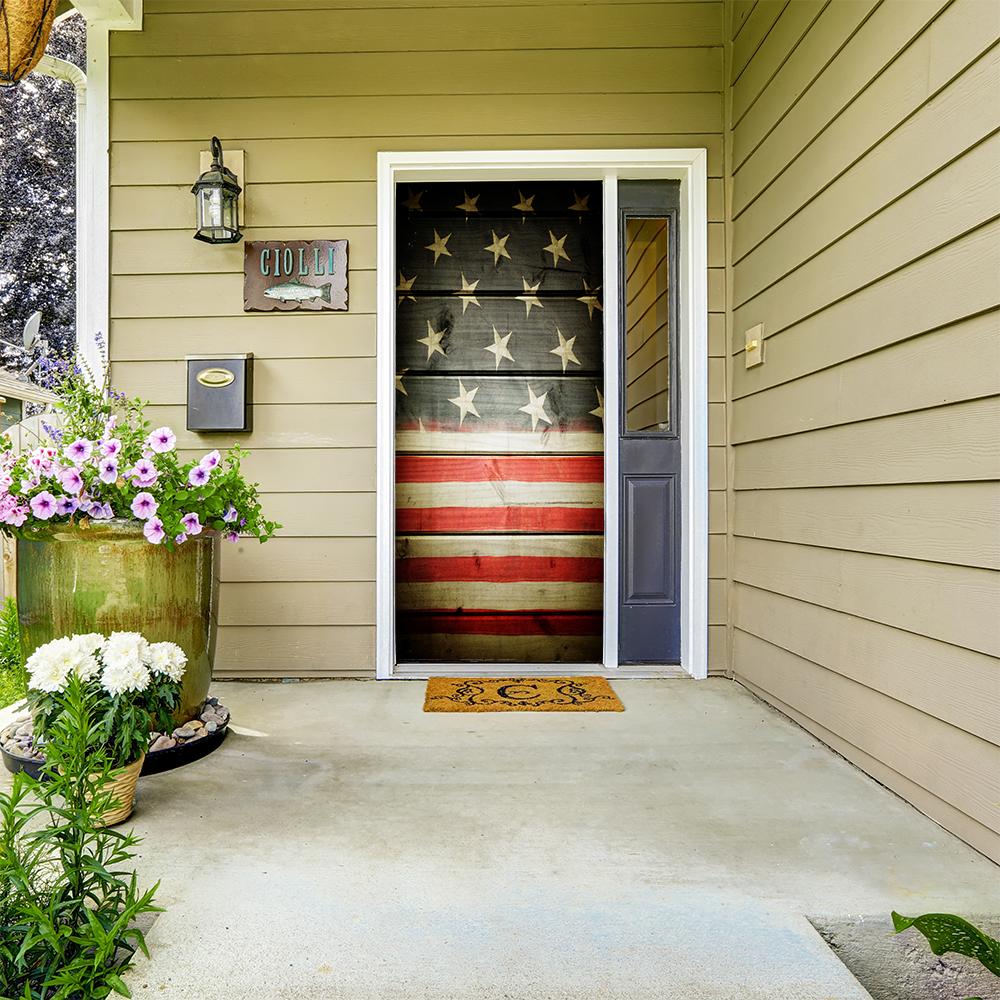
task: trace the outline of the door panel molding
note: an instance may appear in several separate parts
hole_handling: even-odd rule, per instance
[[[681,605],[681,671],[695,678],[707,677],[708,608],[708,434],[707,151],[703,148],[681,149],[379,152],[377,168],[377,489],[376,677],[428,677],[428,666],[395,662],[395,447],[394,443],[395,361],[395,184],[450,180],[600,180],[604,182],[604,300],[614,317],[619,287],[619,251],[617,189],[619,179],[680,180],[678,355],[682,449],[681,489],[674,492],[682,510],[680,595]],[[617,609],[619,593],[619,485],[617,436],[605,434],[605,609]],[[608,676],[679,676],[677,666],[618,667],[618,615],[604,614],[604,666],[566,664],[542,670],[526,665],[524,670],[542,674],[602,673]],[[610,319],[605,324],[605,415],[619,413],[619,329]],[[433,674],[469,673],[469,664],[433,664]],[[510,674],[516,664],[485,664],[475,669],[482,674]]]

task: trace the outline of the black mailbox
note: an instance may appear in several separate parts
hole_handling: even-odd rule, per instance
[[[252,428],[253,354],[233,355],[194,355],[186,357],[187,367],[187,430],[201,432],[227,431],[232,432],[250,432]]]

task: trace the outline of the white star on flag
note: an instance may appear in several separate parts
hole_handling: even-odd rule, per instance
[[[460,427],[463,425],[466,415],[471,414],[478,418],[480,415],[475,407],[474,400],[476,395],[479,390],[479,386],[466,390],[461,380],[459,380],[459,396],[449,399],[450,402],[458,407],[460,414]]]
[[[483,349],[494,354],[495,360],[495,370],[498,370],[503,359],[507,359],[513,362],[515,360],[509,350],[507,345],[512,336],[512,332],[508,332],[504,337],[500,335],[495,326],[493,326],[493,335],[494,341],[492,345],[488,345]]]
[[[544,408],[547,396],[547,391],[536,397],[532,389],[529,384],[527,387],[529,397],[529,401],[526,405],[519,408],[519,412],[523,412],[529,415],[532,421],[532,431],[535,431],[540,420],[548,424],[553,423]]]
[[[557,326],[556,330],[559,341],[559,346],[549,351],[561,358],[563,373],[567,368],[567,364],[570,362],[580,365],[581,363],[574,353],[573,348],[574,343],[577,338],[576,336],[566,339]]]

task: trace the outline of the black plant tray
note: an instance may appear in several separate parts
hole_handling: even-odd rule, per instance
[[[228,731],[228,724],[199,739],[179,744],[175,747],[147,753],[140,776],[156,774],[183,766],[207,756],[221,745]]]
[[[141,772],[142,776],[160,773],[186,765],[207,756],[220,746],[224,740],[228,731],[228,724],[199,739],[181,744],[172,748],[161,750],[147,754]],[[44,761],[25,758],[11,753],[4,748],[0,748],[5,768],[13,774],[23,771],[33,778],[40,779]]]

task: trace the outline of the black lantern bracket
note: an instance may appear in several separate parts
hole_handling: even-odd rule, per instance
[[[191,190],[196,200],[196,226],[195,239],[214,244],[236,243],[243,239],[242,227],[245,223],[244,187],[245,183],[245,152],[241,149],[223,149],[218,137],[212,136],[211,149],[200,152],[200,175]]]

